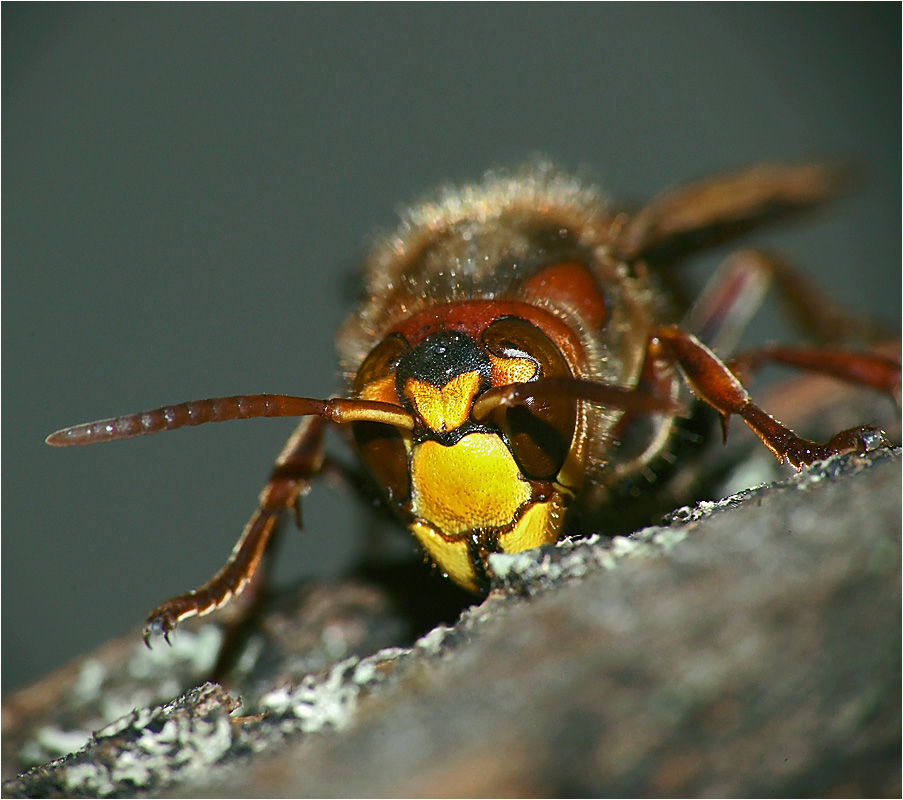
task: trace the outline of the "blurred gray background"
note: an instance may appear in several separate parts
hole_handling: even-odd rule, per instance
[[[208,427],[94,448],[55,450],[42,444],[48,432],[65,425],[211,395],[266,391],[326,396],[339,387],[332,345],[334,330],[352,306],[354,271],[373,229],[392,225],[398,205],[445,180],[477,178],[489,165],[514,163],[540,150],[567,167],[590,165],[612,196],[639,201],[679,181],[757,160],[840,155],[862,168],[861,190],[797,227],[766,231],[755,239],[781,247],[848,305],[900,327],[900,8],[898,4],[551,5],[3,5],[3,396],[2,689],[21,687],[72,657],[140,624],[152,606],[209,578],[227,557],[293,421],[267,420]],[[305,503],[306,535],[288,534],[280,564],[282,580],[337,575],[361,550],[365,510],[342,489],[320,484]],[[724,252],[699,267],[705,274]]]

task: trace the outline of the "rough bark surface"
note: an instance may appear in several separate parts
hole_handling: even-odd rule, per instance
[[[188,625],[169,648],[144,649],[137,634],[112,644],[6,700],[3,717],[4,796],[817,796],[899,796],[901,729],[901,452],[885,450],[860,457],[838,457],[778,483],[675,513],[670,524],[611,541],[589,538],[493,561],[500,585],[483,603],[465,611],[454,626],[438,626],[409,647],[386,647],[405,638],[402,620],[376,590],[352,583],[299,592],[271,609],[225,688],[204,681],[222,638],[217,624]],[[41,765],[12,778],[31,763]]]

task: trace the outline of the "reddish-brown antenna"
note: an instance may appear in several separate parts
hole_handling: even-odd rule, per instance
[[[187,402],[143,412],[72,426],[52,433],[46,440],[47,444],[59,447],[85,445],[111,441],[213,422],[262,417],[292,417],[314,415],[339,423],[362,421],[378,422],[409,430],[413,428],[413,419],[409,413],[399,406],[383,402],[345,399],[339,398],[324,400],[282,395],[257,394],[212,398]]]

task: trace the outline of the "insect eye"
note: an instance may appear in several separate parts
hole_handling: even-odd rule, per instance
[[[402,435],[397,429],[390,426],[373,422],[357,422],[352,424],[352,433],[362,458],[373,474],[386,489],[392,502],[401,503],[408,496],[410,487],[406,451]],[[354,397],[398,404],[399,400],[395,388],[395,371],[400,359],[409,349],[408,343],[401,335],[393,334],[386,337],[366,358],[357,373],[353,387]]]
[[[400,334],[391,334],[381,341],[370,353],[364,361],[358,371],[355,380],[353,388],[355,397],[360,397],[367,393],[368,389],[392,375],[402,355],[409,349],[409,345]]]
[[[517,464],[526,477],[537,480],[552,480],[558,475],[569,452],[576,425],[577,405],[575,400],[564,395],[530,399],[524,404],[506,408],[500,407],[494,415],[494,421],[506,436]],[[501,358],[529,358],[538,364],[539,369],[533,377],[571,377],[572,373],[564,356],[552,340],[535,325],[516,317],[505,317],[495,321],[487,327],[482,336],[483,343],[492,355]]]

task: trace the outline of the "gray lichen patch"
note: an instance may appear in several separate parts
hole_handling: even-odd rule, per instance
[[[383,681],[399,660],[409,657],[411,649],[387,648],[367,658],[352,657],[337,663],[323,675],[308,675],[297,686],[277,688],[261,698],[260,707],[275,718],[283,732],[298,731],[313,733],[329,730],[340,730],[349,726],[354,718],[362,694]]]
[[[687,537],[687,527],[646,527],[629,537],[619,536],[609,539],[596,535],[580,539],[566,539],[554,545],[514,554],[490,554],[489,561],[495,584],[504,589],[530,595],[569,580],[581,578],[599,569],[614,570],[622,559],[648,558],[664,556]]]
[[[351,656],[318,673],[306,675],[298,684],[275,687],[255,702],[256,717],[229,717],[241,704],[218,685],[208,683],[161,707],[137,709],[97,732],[79,752],[30,771],[4,786],[6,796],[79,796],[108,797],[153,795],[174,784],[184,785],[202,778],[214,764],[227,769],[241,763],[249,754],[268,750],[294,735],[312,735],[346,729],[354,723],[362,701],[383,684],[401,679],[411,667],[441,656],[458,635],[454,627],[438,626],[408,648],[388,647],[366,658]]]
[[[74,678],[44,714],[28,714],[20,731],[22,735],[17,754],[18,761],[26,766],[43,764],[74,752],[86,744],[95,730],[125,720],[134,709],[157,706],[170,700],[189,687],[202,681],[216,659],[222,637],[217,625],[204,625],[191,630],[185,630],[173,637],[173,646],[148,649],[137,636],[126,646],[120,648],[117,663],[100,657],[87,657],[76,665]]]
[[[233,743],[233,725],[229,716],[240,704],[218,685],[206,684],[169,703],[154,709],[139,709],[97,732],[82,750],[54,763],[27,773],[4,787],[8,796],[114,797],[149,793],[179,781],[199,776],[206,768],[220,760]]]
[[[118,721],[126,725],[134,709],[159,707],[209,679],[223,642],[223,629],[214,616],[188,621],[171,636],[171,646],[160,640],[146,648],[138,630],[59,670],[20,693],[4,699],[3,769],[5,779],[73,753],[90,741],[93,732]],[[390,644],[402,642],[409,636],[402,620],[378,588],[348,580],[338,585],[306,586],[278,599],[249,639],[229,677],[229,690],[242,698],[245,715],[259,713],[258,699],[276,686],[299,685],[307,674],[318,674],[351,655],[366,656]]]

